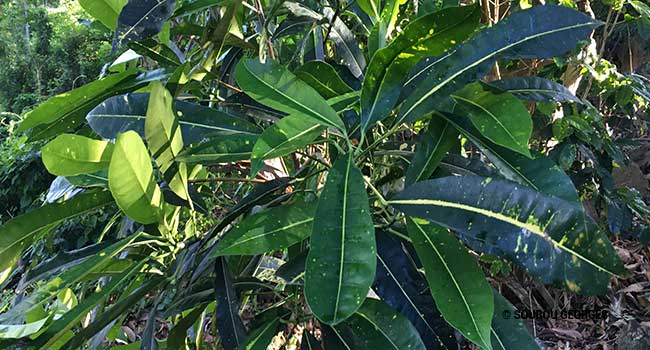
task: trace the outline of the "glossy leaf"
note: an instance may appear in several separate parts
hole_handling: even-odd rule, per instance
[[[216,311],[216,317],[217,329],[221,338],[221,344],[225,350],[233,350],[245,344],[246,340],[245,328],[239,315],[239,301],[232,284],[232,278],[224,257],[220,257],[216,259],[215,268],[216,277],[215,278],[215,291],[217,304]]]
[[[126,71],[118,74],[112,74],[66,93],[56,95],[26,114],[16,130],[18,132],[22,132],[40,125],[47,124],[51,124],[65,118],[70,117],[83,116],[101,101],[108,97],[113,95],[116,88],[119,84],[135,77],[135,71]]]
[[[494,309],[492,290],[476,261],[462,244],[446,229],[435,224],[428,223],[418,219],[407,218],[408,231],[418,256],[424,267],[430,291],[434,298],[442,315],[449,324],[456,328],[468,339],[485,349],[491,349],[490,332],[492,317]]]
[[[514,96],[506,92],[497,94],[485,88],[479,83],[473,83],[451,95],[456,102],[456,113],[465,113],[481,134],[494,143],[524,155],[530,157],[528,142],[532,133],[533,127],[532,119],[525,106]]]
[[[182,138],[185,144],[193,144],[211,136],[237,134],[252,135],[261,133],[260,129],[251,123],[226,112],[192,103],[174,100],[173,106],[182,132]],[[92,129],[103,138],[110,139],[116,138],[118,134],[131,130],[135,131],[143,137],[145,136],[145,124],[146,114],[149,97],[148,93],[118,95],[108,99],[89,112],[86,118]]]
[[[322,61],[310,61],[299,67],[294,73],[299,78],[315,89],[320,95],[327,99],[348,93],[353,91],[339,76],[335,69],[327,63]]]
[[[363,74],[366,67],[366,60],[353,33],[339,16],[334,17],[336,13],[330,8],[326,6],[323,10],[325,17],[331,22],[331,28],[329,32],[330,38],[334,41],[336,49],[336,54],[342,58],[344,64],[355,78],[361,79],[363,78]]]
[[[414,326],[403,316],[381,301],[368,298],[352,317],[346,320],[345,324],[350,327],[358,340],[355,348],[371,350],[382,349],[389,349],[400,350],[405,349],[422,350],[426,349],[424,344]]]
[[[146,224],[157,222],[161,217],[162,193],[154,179],[150,156],[140,136],[135,131],[129,131],[117,136],[115,147],[109,168],[109,188],[116,202],[126,215],[141,223]]]
[[[433,173],[438,165],[452,147],[458,144],[458,132],[450,124],[443,120],[437,119],[432,119],[427,128],[421,136],[420,142],[416,146],[416,150],[410,165],[407,170],[405,180],[407,185],[423,180],[428,179]]]
[[[554,197],[547,196],[528,188],[510,182],[471,176],[448,177],[416,183],[399,194],[390,202],[392,206],[408,215],[426,219],[454,230],[475,240],[488,240],[492,245],[496,241],[507,255],[521,260],[522,264],[545,282],[564,287],[572,291],[587,294],[597,294],[605,291],[611,276],[625,274],[625,269],[606,235],[573,204]]]
[[[117,25],[113,41],[113,46],[114,50],[127,43],[133,41],[139,41],[153,36],[159,33],[162,29],[164,24],[171,16],[174,10],[176,2],[175,0],[140,0],[138,1],[129,1],[122,9],[118,18]]]
[[[414,68],[403,90],[403,95],[408,96],[400,109],[399,120],[415,121],[430,113],[432,109],[439,109],[450,101],[448,95],[462,87],[483,77],[488,73],[496,59],[529,58],[548,58],[561,55],[574,48],[580,40],[584,39],[602,23],[582,13],[563,6],[545,5],[516,12],[492,26],[481,31],[446,55],[422,59]]]
[[[410,23],[387,47],[376,52],[369,64],[361,92],[361,110],[362,130],[366,131],[378,121],[382,120],[388,116],[398,100],[401,87],[405,81],[411,68],[416,64],[418,60],[426,55],[440,55],[458,42],[465,40],[478,26],[481,12],[475,5],[448,9],[421,17]]]
[[[463,117],[456,115],[440,114],[469,140],[478,147],[481,152],[485,155],[506,179],[525,185],[545,194],[558,197],[575,204],[579,209],[582,205],[576,189],[570,177],[551,160],[547,157],[537,152],[532,152],[532,159],[492,143],[481,135],[471,123]]]
[[[224,235],[219,242],[215,255],[254,255],[286,248],[307,238],[311,232],[315,207],[315,203],[297,202],[293,204],[275,207],[252,215],[245,218]]]
[[[489,85],[496,88],[510,93],[522,100],[540,102],[581,102],[569,89],[560,84],[544,78],[534,77],[516,77],[503,80],[491,81]]]
[[[514,307],[502,296],[495,290],[493,290],[494,298],[494,315],[492,321],[491,337],[493,348],[497,350],[508,350],[512,349],[525,350],[539,350],[540,346],[536,342],[529,332],[521,319],[516,318]]]
[[[31,211],[27,213],[13,218],[0,227],[0,283],[4,282],[10,274],[25,248],[34,241],[39,232],[66,219],[85,214],[89,211],[99,208],[106,205],[112,201],[110,194],[106,192],[91,192],[93,193],[81,194],[69,200],[61,203],[50,204]]]
[[[329,171],[327,181],[321,193],[315,215],[305,274],[305,294],[307,301],[315,316],[325,324],[338,324],[353,314],[363,303],[373,281],[376,269],[376,249],[373,224],[362,174],[354,165],[352,154],[338,158]]]
[[[345,127],[334,109],[328,105],[324,98],[319,95],[313,88],[299,79],[292,73],[278,64],[270,61],[264,64],[255,59],[242,59],[236,67],[236,80],[240,87],[249,95],[259,102],[272,108],[291,114],[302,115],[326,126],[332,126],[344,131]]]
[[[41,150],[43,162],[50,173],[59,176],[72,176],[89,173],[97,172],[108,167],[113,149],[113,144],[104,141],[91,139],[83,136],[70,134],[62,134],[44,146]]]
[[[459,348],[454,335],[454,331],[442,317],[436,306],[430,293],[423,293],[427,288],[426,281],[413,262],[413,257],[407,253],[406,245],[411,243],[403,241],[395,236],[378,230],[377,235],[377,272],[375,281],[372,288],[383,301],[406,317],[416,329],[428,350],[449,349]]]
[[[113,30],[116,28],[118,18],[122,9],[128,0],[79,0],[79,4],[86,12],[106,26],[108,29]]]

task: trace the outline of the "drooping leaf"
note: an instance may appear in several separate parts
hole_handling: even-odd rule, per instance
[[[50,173],[59,176],[73,176],[83,174],[96,172],[101,170],[107,168],[113,151],[113,145],[105,141],[91,139],[83,136],[70,134],[62,134],[47,144],[41,149],[43,162]]]
[[[414,184],[396,196],[391,205],[410,216],[423,218],[457,231],[472,239],[488,242],[502,248],[501,252],[522,265],[545,282],[564,287],[572,291],[587,294],[597,294],[605,291],[611,276],[625,274],[625,269],[606,235],[575,205],[555,197],[551,197],[511,182],[471,176],[439,178]]]
[[[425,293],[427,286],[424,278],[413,263],[413,258],[407,254],[404,246],[407,242],[378,230],[377,235],[377,272],[375,281],[372,288],[381,298],[386,303],[406,317],[415,327],[428,350],[449,349],[458,348],[454,334],[454,330],[443,319],[434,302],[430,293]]]
[[[176,2],[175,0],[141,0],[137,1],[129,1],[122,9],[118,18],[117,25],[113,41],[113,46],[114,50],[131,41],[139,41],[153,36],[159,33],[162,29],[164,24],[171,16],[174,10]]]
[[[116,202],[126,215],[141,223],[146,224],[157,222],[160,218],[162,202],[162,193],[154,179],[150,156],[140,136],[135,131],[128,131],[118,135],[109,167],[109,188]]]
[[[334,17],[336,12],[329,7],[325,7],[323,12],[328,20],[330,20],[331,28],[329,32],[330,38],[334,41],[336,49],[336,54],[342,58],[344,64],[355,78],[362,79],[366,65],[366,61],[357,41],[352,32],[339,16]]]
[[[407,185],[429,178],[448,151],[458,143],[458,132],[448,123],[439,119],[432,119],[427,128],[423,133],[419,142],[416,146],[416,150],[410,165],[407,170],[405,180]]]
[[[211,136],[235,134],[253,135],[261,133],[261,129],[249,122],[223,111],[183,101],[175,100],[173,104],[182,132],[182,138],[185,144],[193,144]],[[107,139],[116,138],[118,134],[131,130],[135,131],[143,137],[145,136],[145,124],[146,114],[149,97],[148,93],[138,93],[112,97],[106,100],[89,112],[86,118],[93,131]]]
[[[99,315],[91,324],[81,330],[62,347],[62,349],[76,349],[93,336],[98,333],[114,320],[122,315],[144,298],[146,294],[151,292],[156,287],[166,279],[159,277],[154,277],[140,285],[138,289],[137,289],[127,296],[126,296]]]
[[[272,108],[291,114],[297,114],[302,115],[324,125],[335,127],[345,132],[345,127],[335,111],[327,103],[314,89],[299,79],[285,67],[270,61],[264,64],[255,59],[242,59],[236,69],[236,80],[240,87],[249,95],[259,102]]]
[[[532,76],[533,77],[516,77],[503,80],[491,81],[489,85],[498,89],[509,92],[518,98],[523,100],[541,102],[581,102],[569,89],[560,84],[544,78]]]
[[[355,348],[370,350],[377,349],[389,349],[400,350],[404,349],[423,350],[426,348],[417,331],[413,325],[402,315],[398,313],[382,301],[368,298],[358,310],[348,319],[344,322],[352,331],[359,340]]]
[[[106,26],[109,30],[115,30],[120,12],[128,0],[79,0],[79,4],[86,12]]]
[[[315,203],[307,203],[300,201],[293,204],[275,207],[247,217],[225,234],[220,240],[215,255],[254,255],[286,248],[307,238],[311,233],[313,219],[315,208]]]
[[[403,95],[407,97],[399,112],[399,120],[414,121],[449,103],[448,95],[462,87],[483,77],[488,73],[496,59],[527,58],[547,58],[563,54],[574,48],[579,41],[584,39],[602,23],[582,13],[563,6],[544,5],[516,12],[488,28],[481,31],[465,43],[458,45],[453,51],[441,56],[422,59],[414,68],[403,89]]]
[[[443,227],[417,219],[407,218],[408,231],[418,256],[424,267],[430,291],[436,301],[436,305],[447,322],[459,330],[464,336],[484,349],[491,349],[490,331],[494,308],[492,290],[476,261],[462,244]]]
[[[305,295],[308,303],[317,318],[327,324],[337,324],[349,317],[361,306],[374,279],[376,268],[376,249],[373,224],[362,174],[354,165],[352,154],[339,157],[329,171],[327,181],[319,199],[314,221],[305,274]]]
[[[457,115],[439,114],[443,117],[469,140],[479,148],[481,152],[485,155],[506,179],[513,181],[532,188],[542,193],[558,197],[574,204],[578,207],[582,205],[575,187],[570,177],[551,160],[538,152],[533,152],[532,159],[500,146],[495,145],[481,135],[476,128],[465,118]]]
[[[224,257],[218,257],[215,263],[215,285],[214,289],[216,296],[217,305],[216,310],[216,321],[222,345],[225,350],[233,350],[245,344],[246,338],[245,328],[239,315],[239,300],[232,284],[232,278]]]
[[[131,70],[120,73],[108,75],[108,76],[80,87],[69,92],[54,96],[31,111],[26,114],[16,130],[18,132],[22,132],[40,125],[47,124],[51,124],[67,117],[83,116],[96,105],[101,101],[115,93],[114,90],[119,84],[135,77],[136,72]]]
[[[457,103],[455,112],[466,114],[478,131],[489,140],[499,145],[524,155],[530,157],[528,142],[533,130],[533,125],[531,117],[526,108],[517,98],[506,92],[497,94],[485,88],[480,83],[473,83],[450,95]]]
[[[138,273],[144,264],[144,261],[139,263],[133,264],[118,276],[111,279],[109,283],[104,286],[98,291],[88,296],[74,308],[67,312],[60,318],[55,321],[42,333],[34,340],[34,346],[43,349],[47,349],[60,339],[72,328],[77,325],[84,316],[103,300],[104,300],[117,290],[122,285],[137,273]]]
[[[339,76],[335,69],[327,63],[322,61],[310,61],[299,67],[294,73],[299,78],[315,89],[322,96],[327,99],[342,95],[353,91]]]
[[[514,308],[508,301],[495,290],[493,290],[494,298],[494,315],[492,321],[491,337],[493,348],[497,350],[508,350],[512,349],[529,350],[539,350],[540,346],[536,342],[527,329],[522,320],[515,317]]]
[[[405,82],[411,68],[425,55],[436,55],[441,54],[452,47],[456,43],[465,40],[475,29],[479,22],[481,10],[475,6],[468,6],[448,9],[424,16],[412,22],[385,48],[376,52],[369,64],[361,92],[361,109],[362,131],[365,131],[377,122],[387,117],[399,98],[401,85]]]
[[[25,214],[16,217],[6,222],[0,229],[0,283],[4,282],[9,275],[20,258],[23,251],[35,238],[37,234],[52,225],[69,218],[81,215],[87,212],[104,206],[113,201],[108,192],[91,192],[93,193],[81,194],[69,200],[61,203],[50,204],[31,211]]]

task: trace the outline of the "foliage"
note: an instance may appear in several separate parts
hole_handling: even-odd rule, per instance
[[[56,178],[49,203],[7,221],[0,229],[0,282],[22,295],[1,307],[0,334],[6,348],[63,349],[91,348],[200,349],[204,342],[218,343],[225,349],[265,349],[289,322],[302,337],[286,340],[285,349],[299,341],[304,348],[345,349],[445,349],[470,341],[484,349],[539,349],[523,323],[498,317],[514,307],[490,286],[472,251],[483,255],[482,261],[512,265],[547,284],[585,295],[604,294],[611,279],[627,273],[610,241],[607,228],[582,205],[586,197],[604,198],[646,221],[647,208],[634,192],[609,187],[612,167],[627,161],[607,130],[608,110],[593,106],[592,88],[606,102],[615,92],[614,114],[647,108],[647,82],[638,76],[620,77],[601,60],[583,62],[595,80],[583,86],[584,97],[560,83],[588,36],[603,23],[568,6],[548,5],[515,10],[494,25],[481,25],[481,6],[443,3],[428,7],[400,1],[319,2],[163,1],[133,0],[127,2],[103,0],[94,7],[80,3],[107,28],[115,29],[112,47],[122,54],[101,78],[54,97],[24,115],[17,126],[30,147],[39,147],[44,165]],[[32,252],[38,245],[62,234],[58,223],[100,210],[101,234],[88,236],[77,249],[57,252],[50,260]],[[136,340],[125,346],[122,324],[132,320],[135,309],[148,314]],[[576,164],[577,152],[592,155],[589,165]],[[544,62],[544,69],[522,71],[519,66]],[[589,184],[602,185],[602,190],[589,193]]]

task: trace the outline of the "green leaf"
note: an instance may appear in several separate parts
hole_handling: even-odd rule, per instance
[[[33,334],[38,332],[42,327],[52,319],[53,315],[52,313],[51,315],[36,321],[18,325],[6,325],[0,324],[0,339],[17,339],[29,336]]]
[[[532,159],[492,143],[481,135],[467,119],[457,115],[439,114],[459,131],[481,151],[506,179],[513,181],[532,188],[542,193],[558,197],[574,204],[579,208],[583,207],[577,191],[570,177],[551,160],[545,156],[534,151]]]
[[[408,215],[426,219],[459,232],[473,239],[493,244],[493,237],[511,259],[521,259],[523,265],[548,283],[586,294],[595,294],[605,292],[611,276],[625,274],[625,269],[606,235],[575,205],[555,197],[551,197],[511,182],[471,176],[441,178],[417,183],[407,188],[390,201],[392,206]]]
[[[428,179],[432,174],[450,149],[459,144],[458,139],[458,132],[448,123],[439,119],[432,119],[417,145],[412,161],[406,172],[406,176],[405,180],[407,185],[423,180]]]
[[[133,41],[139,41],[146,39],[155,35],[161,31],[165,23],[171,16],[174,10],[176,2],[175,0],[158,0],[154,1],[130,1],[123,7],[119,15],[113,41],[113,48],[114,50],[127,43]]]
[[[22,132],[43,124],[51,124],[65,118],[83,116],[101,101],[114,94],[115,89],[119,84],[131,79],[135,76],[135,71],[131,70],[120,73],[108,75],[107,77],[100,79],[68,92],[54,96],[38,106],[37,108],[27,113],[24,118],[18,126],[15,132]]]
[[[335,54],[340,57],[345,65],[355,78],[362,80],[364,71],[366,67],[366,61],[363,53],[355,36],[343,20],[339,16],[335,16],[335,11],[329,7],[324,7],[323,13],[331,25],[331,29],[329,29],[329,38],[335,43]]]
[[[512,349],[523,350],[539,350],[540,348],[525,326],[521,319],[516,318],[514,307],[502,296],[495,290],[493,290],[494,298],[494,315],[492,321],[491,337],[493,348],[497,350],[508,350]]]
[[[427,280],[431,293],[442,315],[448,323],[459,330],[464,336],[484,349],[492,349],[490,338],[491,323],[494,309],[492,290],[476,261],[462,244],[443,227],[416,219],[407,218],[407,228],[418,256],[424,267]]]
[[[103,300],[106,300],[113,293],[117,291],[119,287],[140,271],[144,264],[144,261],[139,263],[133,264],[118,276],[111,279],[109,283],[96,292],[88,296],[79,304],[66,313],[60,318],[56,320],[42,333],[34,340],[34,346],[43,349],[49,349],[53,344],[66,335],[66,333],[79,323],[81,319],[85,316],[97,305]]]
[[[222,163],[226,163],[251,159],[251,154],[258,138],[258,135],[238,134],[230,135],[216,135],[196,144],[191,144],[182,151],[177,158],[178,161],[189,163],[205,163],[209,164]]]
[[[224,349],[233,350],[238,348],[246,343],[246,334],[244,326],[239,313],[240,305],[239,298],[236,293],[233,284],[232,279],[225,257],[217,257],[215,264],[215,275],[216,273],[214,288],[217,303],[216,310],[216,324],[221,340],[221,344]]]
[[[380,15],[381,7],[381,1],[377,0],[358,0],[357,2],[359,6],[366,14],[372,18],[378,19]]]
[[[159,81],[151,83],[151,89],[145,122],[145,134],[148,148],[155,159],[162,172],[165,173],[184,146],[180,129],[172,108],[172,96]]]
[[[252,331],[247,342],[242,349],[246,350],[267,350],[273,339],[277,335],[278,331],[279,322],[281,318],[279,316],[270,320],[263,324],[258,328]]]
[[[115,30],[120,12],[128,0],[79,0],[79,4],[86,12],[106,26],[109,30]]]
[[[261,133],[261,129],[247,121],[224,111],[174,99],[173,105],[182,131],[182,138],[185,144],[191,144],[199,142],[208,137],[214,137],[234,134],[253,135]],[[148,93],[118,95],[108,99],[89,112],[86,118],[93,131],[106,139],[116,138],[118,134],[131,130],[135,131],[145,138],[145,120],[149,97]]]
[[[448,95],[468,84],[480,79],[489,72],[494,62],[498,59],[529,58],[548,58],[561,55],[574,48],[579,41],[587,38],[592,31],[602,23],[582,13],[563,6],[544,5],[513,13],[498,23],[481,31],[446,55],[422,59],[414,68],[409,79],[405,85],[402,94],[407,97],[400,109],[398,120],[414,121],[423,117],[435,109],[440,110],[450,103]]]
[[[141,223],[146,224],[157,222],[161,217],[162,193],[154,179],[150,156],[140,136],[135,131],[129,131],[117,137],[114,151],[109,167],[109,188],[118,205],[126,215]]]
[[[341,322],[353,314],[362,304],[374,279],[376,268],[376,247],[373,224],[362,174],[354,165],[352,154],[339,158],[329,171],[326,183],[319,199],[314,222],[305,274],[305,297],[315,316],[324,323],[333,325]]]
[[[494,81],[487,83],[491,86],[510,93],[522,100],[540,102],[582,102],[572,92],[562,85],[547,79],[533,76],[534,77],[516,77],[503,80]]]
[[[426,348],[416,329],[405,317],[394,310],[382,301],[368,298],[358,310],[348,319],[343,324],[349,326],[360,344],[354,344],[361,349],[373,350],[382,349],[390,349],[401,350],[405,349],[420,350],[425,350]]]
[[[283,117],[283,118],[265,130],[255,143],[251,157],[251,176],[255,176],[259,170],[263,167],[263,160],[284,156],[292,153],[299,149],[308,145],[314,141],[324,131],[325,127],[311,119],[302,117],[302,115],[294,114]],[[354,92],[330,98],[327,102],[338,113],[342,112],[358,101],[358,95]]]
[[[395,38],[389,46],[376,52],[369,63],[361,93],[361,109],[362,131],[366,131],[377,122],[387,117],[397,102],[400,95],[401,86],[405,82],[409,72],[419,59],[427,55],[436,55],[441,54],[452,47],[456,43],[465,40],[478,26],[481,13],[480,8],[475,5],[448,9],[421,17],[409,24],[400,35]]]
[[[314,219],[315,203],[298,202],[293,204],[276,207],[254,214],[245,218],[224,235],[220,240],[214,255],[254,255],[286,248],[307,238],[311,233],[312,224]]]
[[[191,328],[198,318],[202,315],[205,310],[205,306],[199,306],[191,311],[175,324],[175,326],[171,329],[167,338],[167,345],[170,350],[179,350],[183,349],[187,335],[187,330]]]
[[[50,226],[69,218],[81,215],[87,212],[101,207],[113,201],[108,192],[91,192],[93,193],[80,194],[65,202],[52,204],[41,207],[7,221],[0,229],[0,283],[4,282],[11,272],[13,268],[18,261],[24,249],[35,239],[37,234]]]
[[[237,82],[244,92],[259,102],[272,108],[291,114],[302,115],[326,126],[333,126],[345,132],[345,126],[334,109],[328,105],[324,98],[319,95],[313,88],[299,79],[285,67],[270,61],[264,64],[255,59],[242,59],[237,66],[235,75]]]
[[[507,92],[496,94],[486,89],[479,83],[473,83],[450,96],[458,103],[456,113],[465,112],[471,121],[483,136],[497,144],[529,157],[531,157],[528,147],[528,142],[532,133],[533,125],[531,117],[526,108],[517,98]]]
[[[201,11],[202,10],[215,6],[219,6],[223,4],[229,0],[194,0],[190,1],[184,1],[176,10],[173,15],[173,17],[184,16]]]
[[[59,176],[72,176],[96,172],[108,167],[113,149],[113,144],[104,141],[91,139],[83,136],[70,134],[62,134],[44,146],[41,150],[43,163],[50,173]]]
[[[322,61],[309,61],[294,71],[295,75],[315,89],[320,95],[327,99],[348,93],[353,91],[339,76],[335,69],[327,63]]]

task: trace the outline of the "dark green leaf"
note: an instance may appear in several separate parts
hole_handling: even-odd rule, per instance
[[[446,229],[435,224],[428,223],[418,219],[407,218],[407,227],[418,256],[423,265],[430,290],[442,315],[449,323],[460,331],[464,336],[484,349],[491,349],[490,332],[494,308],[492,290],[476,261],[462,244]]]
[[[426,219],[462,233],[475,240],[488,240],[491,245],[496,241],[510,257],[527,259],[523,265],[548,283],[564,287],[572,291],[593,294],[605,292],[611,276],[625,274],[625,269],[607,237],[584,213],[573,204],[554,197],[547,196],[528,188],[510,182],[471,176],[448,177],[416,183],[399,194],[390,202],[397,209],[409,215]]]
[[[176,325],[171,329],[167,338],[167,346],[169,350],[179,350],[183,349],[187,335],[187,330],[192,327],[196,320],[201,316],[205,309],[205,307],[197,307],[184,317],[176,323]]]
[[[379,231],[377,231],[377,272],[375,281],[372,288],[382,300],[406,317],[415,327],[428,350],[451,349],[458,348],[454,334],[454,330],[443,319],[434,302],[430,293],[423,293],[426,289],[426,281],[413,263],[413,257],[409,256],[405,248],[406,242],[402,241],[395,236]]]
[[[251,159],[251,154],[258,138],[258,135],[238,134],[230,135],[215,135],[202,142],[190,145],[181,152],[176,160],[189,163],[208,163],[208,164],[233,162],[243,160]]]
[[[353,91],[339,76],[335,69],[330,65],[322,61],[309,61],[295,71],[296,76],[311,86],[322,96],[327,99],[348,93]]]
[[[540,346],[535,341],[535,340],[528,331],[522,320],[515,317],[514,308],[508,301],[495,290],[493,290],[494,298],[494,315],[492,321],[491,337],[494,350],[508,350],[512,349],[523,350],[539,350]]]
[[[255,59],[242,59],[236,69],[236,78],[239,85],[245,92],[259,102],[272,108],[291,114],[302,115],[326,126],[333,126],[345,132],[345,127],[334,109],[328,105],[324,98],[319,95],[314,89],[299,79],[295,75],[279,64],[270,61],[264,64]]]
[[[383,302],[378,300],[368,298],[358,310],[348,319],[343,323],[350,327],[352,331],[359,340],[358,348],[368,350],[387,349],[404,350],[402,349],[424,350],[425,346],[415,328],[405,317],[398,313]]]
[[[448,122],[438,119],[432,119],[427,128],[421,136],[420,141],[416,146],[416,150],[410,165],[406,172],[406,176],[405,180],[407,185],[423,180],[428,179],[433,173],[438,165],[450,149],[459,144],[458,139],[458,132]]]
[[[457,102],[456,113],[464,112],[481,134],[494,143],[524,155],[530,157],[528,142],[532,133],[533,125],[531,117],[525,106],[514,96],[506,92],[497,94],[485,88],[480,83],[474,83],[450,95]]]
[[[113,48],[114,50],[127,43],[133,41],[139,41],[153,36],[159,33],[162,29],[164,24],[171,16],[176,4],[176,0],[141,0],[137,1],[129,1],[122,9],[118,18],[117,25],[113,41]]]
[[[220,240],[215,255],[254,255],[286,248],[307,238],[311,233],[313,219],[315,208],[315,203],[305,203],[301,201],[292,204],[275,207],[247,217],[225,234]]]
[[[182,137],[185,144],[194,144],[210,136],[237,134],[250,135],[259,134],[262,130],[253,124],[226,112],[192,103],[176,100],[173,105],[181,127]],[[93,130],[102,137],[108,139],[116,138],[119,133],[132,130],[144,137],[145,122],[147,107],[149,99],[149,93],[143,94],[138,93],[116,96],[108,99],[89,112],[86,119]]]
[[[334,16],[335,11],[328,7],[325,7],[323,12],[328,20],[330,20],[331,28],[329,31],[330,38],[334,41],[336,49],[336,54],[342,58],[343,62],[355,78],[361,79],[366,66],[366,61],[364,56],[354,35],[345,23],[341,20],[340,16]]]
[[[375,123],[387,117],[399,98],[401,85],[406,81],[408,73],[418,60],[426,55],[436,55],[441,54],[450,48],[456,43],[465,40],[476,28],[479,23],[481,11],[476,5],[449,9],[424,16],[410,23],[398,37],[387,47],[379,51],[373,56],[368,68],[361,92],[361,110],[362,130],[365,131]]]
[[[354,165],[352,154],[340,157],[330,169],[327,180],[319,199],[315,217],[305,275],[305,295],[308,303],[316,317],[327,324],[337,324],[349,317],[361,306],[374,279],[376,268],[376,249],[373,224],[362,174]]]
[[[523,100],[541,102],[581,102],[570,90],[568,90],[565,86],[547,79],[539,77],[517,77],[504,80],[491,81],[489,85],[498,89],[509,92],[518,98]]]
[[[215,291],[217,304],[216,311],[216,321],[222,345],[225,350],[234,350],[246,343],[246,336],[245,329],[239,314],[239,301],[232,284],[232,279],[224,257],[218,257],[215,263]]]
[[[562,54],[574,48],[579,41],[587,38],[593,29],[601,25],[600,22],[582,13],[563,6],[545,5],[513,13],[498,23],[482,31],[446,55],[422,59],[415,67],[404,88],[403,95],[407,97],[399,113],[400,120],[417,120],[430,113],[432,109],[440,109],[450,102],[448,95],[462,87],[483,77],[488,73],[496,59],[529,58],[548,58]]]

